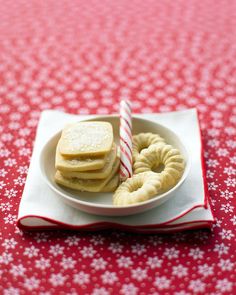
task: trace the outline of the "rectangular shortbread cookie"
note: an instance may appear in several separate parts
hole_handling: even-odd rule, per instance
[[[59,151],[59,146],[58,144],[56,151],[55,161],[55,165],[56,169],[62,171],[62,172],[67,171],[88,171],[101,169],[105,166],[106,160],[109,154],[103,155],[104,156],[90,157],[82,157],[68,158],[61,155]]]
[[[101,169],[90,171],[83,171],[79,172],[73,171],[61,171],[62,176],[67,177],[65,178],[70,178],[89,179],[102,179],[107,178],[110,173],[111,173],[113,165],[116,159],[117,152],[116,151],[117,149],[115,144],[113,144],[111,152],[108,154],[106,158],[104,167]]]
[[[118,171],[120,162],[119,158],[118,156],[113,166],[112,171],[109,176],[105,179],[94,180],[89,179],[85,180],[86,179],[71,178],[67,178],[63,177],[60,171],[57,171],[55,175],[55,182],[71,189],[73,189],[81,191],[96,192],[100,192],[104,187],[112,178],[115,174]]]
[[[95,121],[91,122],[79,122],[72,124],[67,125],[63,130],[61,137],[59,141],[59,150],[62,155],[71,157],[80,156],[89,156],[104,155],[110,151],[112,146],[113,140],[113,129],[111,124],[107,122],[100,122]]]

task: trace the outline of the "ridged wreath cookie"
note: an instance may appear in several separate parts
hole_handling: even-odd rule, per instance
[[[185,166],[185,162],[183,157],[180,153],[180,151],[167,144],[160,144],[156,145],[152,145],[147,149],[145,149],[135,162],[133,167],[134,169],[134,173],[137,174],[150,171],[157,172],[156,174],[160,175],[161,182],[162,186],[162,191],[166,191],[175,185],[181,177],[184,171]],[[158,171],[158,167],[162,166],[162,171]]]
[[[132,154],[134,162],[136,161],[139,156],[145,149],[154,144],[163,143],[164,143],[164,139],[162,137],[157,134],[149,133],[140,133],[138,134],[133,136],[132,139],[133,143],[133,147]]]
[[[133,204],[141,202],[148,200],[157,194],[158,194],[162,187],[160,178],[158,174],[151,172],[145,172],[133,176],[129,178],[118,187],[113,196],[113,204],[119,206],[124,206]]]

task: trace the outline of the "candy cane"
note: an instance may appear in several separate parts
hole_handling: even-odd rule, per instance
[[[120,180],[123,181],[132,176],[132,120],[131,107],[131,103],[128,101],[122,100],[120,104]]]

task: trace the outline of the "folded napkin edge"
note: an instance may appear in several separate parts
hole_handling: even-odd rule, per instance
[[[94,226],[103,226],[107,228],[116,228],[114,227],[123,228],[127,228],[131,229],[140,228],[140,229],[145,228],[160,228],[172,226],[179,226],[183,224],[189,224],[199,222],[206,222],[215,223],[215,218],[212,211],[211,206],[210,206],[206,208],[202,205],[200,204],[194,206],[183,212],[176,217],[172,219],[157,225],[153,224],[137,225],[139,226],[133,225],[122,224],[115,222],[101,221],[99,222],[89,223],[85,225],[73,225],[49,218],[44,216],[36,215],[27,215],[17,219],[17,227],[23,229],[27,228],[28,229],[40,228],[42,226],[29,226],[22,224],[22,220],[29,218],[37,218],[45,221],[54,224],[53,227],[73,229],[93,229]],[[209,209],[211,213],[212,217],[212,219],[206,220],[198,220],[186,222],[184,222],[174,225],[170,225],[169,223],[173,222],[183,217],[192,211],[198,208],[200,208]],[[47,226],[44,227],[48,227],[48,224]]]
[[[135,227],[124,225],[110,223],[108,224],[101,223],[96,225],[96,227],[86,225],[84,226],[75,226],[65,224],[62,226],[59,221],[58,224],[34,226],[27,226],[21,223],[22,219],[17,221],[17,225],[19,229],[26,231],[49,230],[55,229],[72,230],[88,231],[113,230],[111,229],[118,230],[122,230],[130,232],[145,233],[150,233],[155,232],[153,233],[164,232],[173,232],[185,230],[195,229],[210,228],[214,222],[213,220],[203,220],[187,222],[184,222],[177,225],[173,225],[157,226],[159,227],[152,226],[148,227],[148,226],[139,227],[139,226]],[[38,217],[41,218],[45,220],[45,217]]]

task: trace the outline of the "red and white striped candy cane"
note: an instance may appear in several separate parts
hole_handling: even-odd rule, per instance
[[[122,100],[120,103],[120,180],[123,181],[132,176],[132,121],[131,104],[130,102],[126,100]]]

